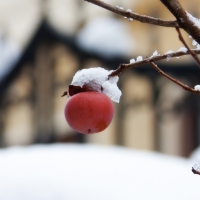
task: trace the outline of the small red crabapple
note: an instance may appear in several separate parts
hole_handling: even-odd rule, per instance
[[[64,111],[66,120],[71,128],[80,133],[86,134],[90,134],[100,132],[107,128],[111,122],[114,114],[114,106],[112,102],[108,96],[102,93],[91,91],[87,91],[89,92],[81,92],[74,95],[70,97],[66,103]]]

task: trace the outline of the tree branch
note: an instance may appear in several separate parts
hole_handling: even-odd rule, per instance
[[[200,93],[200,91],[194,90],[196,89],[191,88],[188,86],[184,84],[178,80],[173,78],[161,70],[155,63],[151,62],[150,63],[150,64],[154,69],[158,71],[158,73],[167,78],[173,82],[180,86],[184,89],[195,94],[199,95]]]
[[[169,59],[175,57],[183,56],[186,55],[190,55],[190,52],[188,51],[186,52],[182,51],[178,51],[176,52],[172,52],[166,53],[162,55],[151,56],[142,60],[143,61],[137,61],[133,63],[125,64],[120,64],[119,68],[113,71],[109,76],[110,77],[114,76],[119,75],[124,71],[128,69],[137,67],[150,62],[161,61],[159,60]],[[200,54],[200,50],[194,49],[192,49],[193,52],[197,54]]]
[[[130,9],[126,10],[124,8],[117,6],[113,6],[103,1],[99,0],[85,0],[108,10],[112,12],[128,18],[130,19],[134,19],[141,22],[160,26],[169,27],[175,27],[179,35],[179,39],[180,39],[187,49],[187,51],[182,51],[180,50],[176,52],[169,52],[163,55],[153,55],[147,58],[140,61],[137,61],[133,63],[125,64],[120,64],[119,68],[115,70],[110,74],[108,78],[114,76],[121,74],[124,71],[128,69],[140,66],[146,63],[150,63],[152,67],[158,71],[159,73],[188,91],[199,95],[200,91],[198,91],[182,83],[178,80],[173,78],[164,72],[154,64],[154,61],[157,61],[170,58],[175,57],[191,54],[196,61],[200,65],[200,61],[196,54],[200,54],[200,50],[195,49],[191,50],[184,40],[181,34],[179,27],[183,29],[190,35],[200,44],[200,30],[198,27],[188,14],[182,7],[178,0],[160,0],[168,9],[175,17],[177,21],[171,21],[163,20],[156,18],[150,16],[140,15],[131,11]]]
[[[103,1],[99,0],[84,0],[94,4],[106,9],[112,12],[128,18],[129,19],[133,19],[139,21],[143,23],[146,23],[160,26],[167,27],[176,27],[177,23],[178,22],[174,21],[163,20],[159,18],[155,18],[150,16],[142,15],[138,15],[140,14],[135,13],[128,9],[128,10],[121,9],[120,7],[114,6],[111,5]]]
[[[186,12],[178,1],[179,0],[160,0],[168,9],[176,18],[178,23],[179,27],[183,28],[188,34],[192,36],[193,40],[194,38],[200,45],[200,31],[198,27],[194,25],[194,23],[189,19],[187,14]]]
[[[180,41],[181,41],[188,50],[193,58],[194,58],[200,68],[200,61],[196,53],[193,52],[189,47],[185,41],[182,35],[179,27],[176,27],[176,29],[178,33]]]

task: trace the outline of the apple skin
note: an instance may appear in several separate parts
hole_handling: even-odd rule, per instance
[[[70,97],[66,103],[64,111],[65,116],[66,120],[71,128],[80,133],[86,134],[90,134],[100,132],[107,128],[111,122],[114,114],[114,106],[112,102],[108,96],[102,93],[90,91],[88,92],[82,92],[74,95]]]

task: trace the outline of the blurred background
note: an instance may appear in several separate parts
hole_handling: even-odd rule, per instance
[[[133,70],[128,70],[121,75],[118,85],[122,92],[120,104],[115,103],[115,117],[110,126],[101,133],[90,135],[84,135],[74,132],[68,125],[64,117],[64,108],[67,98],[61,96],[71,82],[76,71],[85,68],[101,66],[109,70],[116,69],[120,63],[129,63],[129,60],[138,56],[151,56],[156,49],[160,55],[170,50],[175,51],[183,46],[179,40],[175,29],[150,25],[126,19],[85,1],[80,0],[0,0],[0,146],[5,147],[17,145],[28,145],[38,143],[54,143],[59,142],[68,143],[72,142],[79,143],[92,143],[104,145],[120,145],[130,148],[157,151],[162,153],[187,157],[200,143],[200,131],[199,120],[200,116],[199,97],[193,95],[161,76],[148,65],[143,66]],[[159,67],[174,77],[191,87],[200,83],[200,70],[191,57],[192,56],[179,57],[158,62]],[[106,0],[110,4],[132,10],[137,13],[171,20],[175,19],[164,6],[156,0],[133,0]],[[180,2],[188,12],[200,18],[198,10],[200,1],[193,0],[194,4],[186,0]],[[185,40],[192,48],[192,39],[184,33]]]

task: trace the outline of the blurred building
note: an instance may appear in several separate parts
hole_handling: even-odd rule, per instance
[[[144,57],[152,55],[155,50],[162,54],[170,50],[178,50],[182,45],[178,39],[176,30],[172,28],[158,27],[141,23],[136,21],[130,21],[85,1],[71,0],[36,0],[32,1],[20,0],[1,0],[0,5],[0,110],[0,143],[2,147],[14,145],[28,145],[34,143],[69,142],[85,142],[103,144],[115,144],[124,145],[128,147],[149,150],[156,150],[169,154],[187,156],[199,143],[200,130],[198,125],[199,115],[198,97],[190,94],[157,73],[147,65],[123,73],[120,78],[119,86],[122,91],[122,98],[119,104],[115,104],[116,110],[115,117],[111,125],[102,133],[86,136],[75,132],[66,124],[63,112],[66,99],[60,97],[70,83],[75,72],[79,69],[100,66],[110,70],[117,68],[120,63],[127,63],[132,58],[140,55]],[[159,66],[175,77],[192,87],[199,83],[199,69],[190,57],[176,58],[167,61],[159,62]],[[110,0],[111,5],[122,6],[126,9],[131,9],[135,12],[165,19],[173,19],[173,17],[161,3],[156,1],[127,1]],[[181,2],[188,12],[198,17],[197,9],[200,2],[196,0],[194,7],[186,0]],[[193,40],[185,34],[186,41],[191,44]]]

